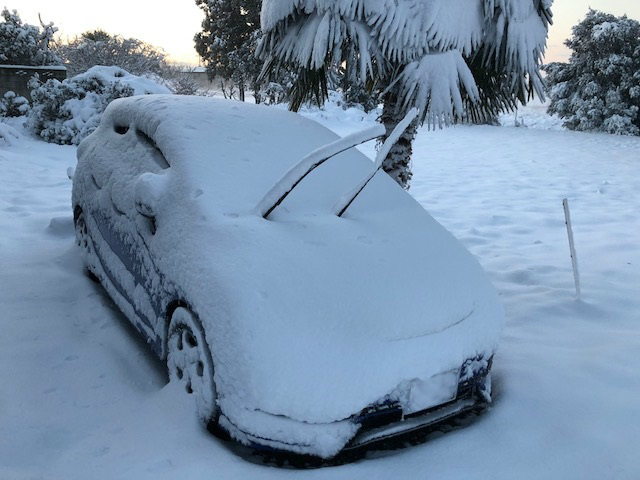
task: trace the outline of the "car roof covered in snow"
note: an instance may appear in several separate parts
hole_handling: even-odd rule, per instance
[[[266,192],[294,165],[310,152],[339,138],[336,134],[315,122],[299,115],[276,108],[206,97],[191,97],[168,95],[149,95],[116,100],[110,104],[104,115],[96,135],[117,135],[116,130],[124,131],[133,128],[155,144],[170,166],[196,188],[205,186],[209,203],[227,211],[248,212],[255,208]],[[336,156],[337,161],[366,168],[369,160],[357,150],[351,149]]]

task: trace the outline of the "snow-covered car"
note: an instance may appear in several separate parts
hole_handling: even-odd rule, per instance
[[[77,237],[87,266],[160,358],[167,360],[170,382],[179,382],[195,397],[199,417],[253,448],[331,458],[343,450],[359,449],[397,436],[425,430],[490,401],[490,368],[503,323],[503,312],[493,288],[476,260],[404,190],[352,145],[383,133],[381,126],[343,138],[303,116],[274,108],[200,97],[154,95],[115,100],[106,110],[97,130],[81,143],[73,183],[73,205]]]

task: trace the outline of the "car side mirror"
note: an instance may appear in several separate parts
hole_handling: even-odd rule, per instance
[[[156,226],[156,218],[158,214],[158,207],[164,195],[165,191],[166,179],[165,175],[161,175],[150,173],[144,173],[136,179],[134,187],[134,202],[136,210],[139,214],[150,221],[150,231],[155,234]]]
[[[136,198],[135,205],[136,211],[141,215],[150,218],[156,217],[156,213],[153,207],[145,202],[139,201]]]

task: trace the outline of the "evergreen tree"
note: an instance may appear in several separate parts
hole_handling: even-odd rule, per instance
[[[231,81],[233,85],[238,90],[240,99],[244,101],[247,87],[253,91],[257,103],[260,103],[260,87],[258,79],[262,63],[255,57],[255,51],[260,35],[260,16],[261,0],[196,0],[196,4],[203,10],[205,17],[202,23],[202,31],[196,34],[194,38],[196,51],[204,61],[211,79],[218,76]]]
[[[344,64],[350,79],[371,85],[377,83],[383,92],[383,111],[381,121],[386,126],[387,137],[411,107],[416,106],[420,112],[419,120],[434,125],[448,124],[466,115],[475,122],[496,114],[503,109],[513,109],[518,101],[525,102],[534,90],[543,97],[543,84],[539,71],[551,15],[552,0],[380,0],[264,0],[261,19],[264,36],[258,50],[269,68],[283,62],[297,65],[299,73],[291,108],[296,110],[304,100],[313,97],[321,101],[327,94],[327,71]],[[411,176],[410,165],[411,147],[418,123],[414,121],[387,155],[382,168],[407,189]]]
[[[0,23],[0,64],[11,65],[39,66],[44,65],[60,65],[62,60],[49,48],[53,41],[53,36],[57,29],[52,23],[46,24],[41,23],[41,27],[24,24],[16,10],[10,11],[5,8],[1,14],[3,19]]]
[[[556,113],[565,120],[564,125],[569,129],[583,131],[602,131],[615,134],[630,135],[640,135],[640,22],[625,17],[618,17],[598,11],[590,10],[585,19],[573,28],[573,36],[564,43],[573,50],[569,63],[552,63],[545,67],[551,100],[549,113]]]

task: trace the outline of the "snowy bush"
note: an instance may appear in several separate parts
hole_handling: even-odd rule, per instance
[[[379,92],[375,91],[370,91],[362,82],[354,82],[345,89],[343,93],[343,96],[345,108],[352,107],[361,106],[367,113],[372,110],[376,109],[380,103]]]
[[[286,92],[284,87],[280,83],[276,82],[270,82],[265,86],[264,86],[261,92],[262,100],[264,104],[271,105],[279,104],[284,102],[286,96]]]
[[[569,129],[583,131],[601,131],[622,135],[640,135],[640,23],[625,16],[618,17],[591,9],[585,19],[573,28],[573,36],[564,43],[573,50],[569,63],[553,63],[545,67],[551,103],[549,107],[549,113],[558,115],[564,119],[564,125]]]
[[[14,91],[7,91],[0,100],[0,117],[17,117],[26,115],[30,108],[29,102],[25,97],[16,95]]]
[[[101,30],[97,30],[84,33],[65,44],[59,45],[58,52],[65,61],[69,75],[73,76],[84,72],[97,65],[104,65],[117,66],[135,75],[147,75],[152,74],[161,75],[166,66],[165,55],[163,51],[138,39],[132,38],[124,38],[118,35],[113,35]]]
[[[169,65],[163,70],[162,77],[162,82],[172,93],[180,95],[196,95],[201,94],[200,89],[201,91],[200,85],[193,75],[195,68],[186,68],[173,65]]]
[[[0,64],[13,65],[54,65],[61,64],[61,59],[50,50],[49,46],[53,39],[53,35],[57,30],[52,23],[46,25],[42,23],[42,28],[27,24],[23,24],[16,10],[10,11],[4,8],[1,14],[3,19],[0,23]]]
[[[196,80],[186,74],[181,74],[183,75],[178,75],[166,80],[165,84],[174,94],[183,95],[195,95],[199,94],[200,86]]]
[[[52,79],[43,84],[36,80],[32,82],[32,98],[33,104],[27,120],[27,128],[39,135],[46,141],[61,144],[78,144],[96,128],[107,105],[115,99],[134,95],[170,93],[168,89],[146,78],[133,75],[118,67],[95,66],[84,73],[63,81]]]

